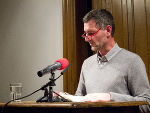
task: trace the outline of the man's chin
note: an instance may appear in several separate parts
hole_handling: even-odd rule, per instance
[[[98,47],[91,47],[91,50],[95,52],[96,51],[98,51]]]

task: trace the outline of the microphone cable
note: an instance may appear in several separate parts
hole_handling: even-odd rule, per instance
[[[9,101],[5,104],[4,105],[2,108],[2,112],[0,113],[3,113],[5,108],[6,108],[8,104],[15,100],[20,100],[24,98],[26,98],[41,90],[41,88],[25,96],[15,99]]]
[[[2,109],[1,113],[3,113],[5,108],[6,108],[8,104],[15,100],[20,100],[28,97],[43,89],[43,85],[42,87],[31,93],[25,96],[15,99],[9,101],[5,104],[4,105],[2,108]],[[61,101],[65,102],[69,102],[70,101],[64,98],[64,97],[53,91],[53,93],[54,93],[62,99]],[[63,75],[66,70],[67,70],[70,65],[70,64],[61,72],[60,76],[58,76],[55,80],[54,78],[55,81]]]

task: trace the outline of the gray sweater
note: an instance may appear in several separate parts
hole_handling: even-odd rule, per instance
[[[85,60],[82,66],[80,77],[80,79],[77,90],[75,95],[81,95],[83,96],[90,93],[110,93],[111,97],[111,100],[116,101],[146,101],[150,104],[150,88],[144,63],[138,55],[121,48],[116,44],[115,45],[102,59],[98,54],[94,55]],[[150,113],[150,106],[148,105],[142,105],[144,106],[140,106],[140,111],[143,113]]]

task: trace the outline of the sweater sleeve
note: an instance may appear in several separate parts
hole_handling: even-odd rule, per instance
[[[77,90],[75,94],[77,96],[85,96],[86,94],[85,82],[84,78],[83,67],[82,65],[81,74],[80,72],[80,77]]]
[[[127,74],[128,72],[128,78],[127,83],[130,94],[131,95],[117,94],[119,93],[110,92],[111,98],[111,100],[116,101],[147,101],[149,104],[149,105],[144,105],[140,106],[140,109],[141,113],[150,113],[150,92],[150,88],[148,79],[144,63],[143,62],[139,56],[138,56],[132,60],[130,65],[129,66]]]

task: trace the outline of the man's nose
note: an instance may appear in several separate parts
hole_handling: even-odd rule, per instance
[[[90,37],[86,37],[85,40],[87,42],[88,42],[92,39]]]

